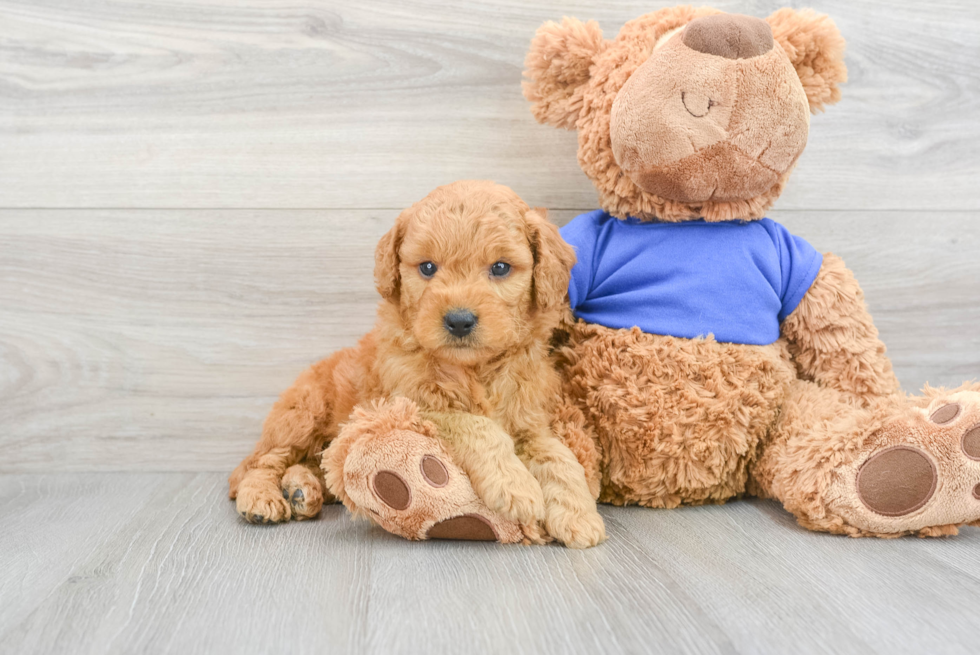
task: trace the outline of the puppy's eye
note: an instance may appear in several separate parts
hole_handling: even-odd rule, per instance
[[[420,273],[424,278],[429,279],[433,277],[437,270],[437,266],[433,263],[431,261],[427,261],[420,264],[418,268]]]
[[[511,265],[502,261],[498,261],[491,266],[490,271],[491,276],[496,277],[506,277],[509,273],[511,269]]]

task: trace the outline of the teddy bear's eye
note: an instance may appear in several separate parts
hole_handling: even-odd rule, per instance
[[[508,275],[511,269],[511,265],[502,261],[498,261],[491,266],[490,271],[491,276],[500,278]]]
[[[420,273],[423,277],[427,279],[431,279],[434,275],[438,268],[432,261],[427,261],[420,264],[418,268]]]
[[[718,103],[711,99],[698,96],[692,97],[682,90],[681,97],[682,104],[690,115],[696,118],[702,118],[706,116],[715,105],[716,107]]]

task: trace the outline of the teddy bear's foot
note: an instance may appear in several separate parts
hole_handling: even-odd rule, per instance
[[[328,485],[355,515],[367,516],[386,530],[411,540],[453,539],[525,543],[546,541],[538,526],[523,526],[492,511],[474,492],[467,476],[453,461],[445,447],[434,435],[434,427],[420,420],[414,405],[402,398],[386,403],[379,403],[369,410],[358,410],[323,458]]]
[[[940,392],[904,412],[902,416],[886,421],[882,427],[871,435],[852,462],[837,469],[835,479],[828,492],[828,508],[857,530],[857,536],[895,536],[912,533],[922,536],[956,535],[959,526],[980,521],[980,392],[969,387],[952,392]]]
[[[519,525],[490,510],[475,494],[466,475],[454,463],[440,443],[432,438],[410,430],[378,435],[376,440],[362,440],[351,449],[346,465],[346,491],[351,500],[388,531],[412,540],[435,539],[453,539],[503,542],[507,543],[522,542],[524,536]]]

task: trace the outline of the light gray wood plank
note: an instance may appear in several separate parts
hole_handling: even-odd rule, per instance
[[[925,384],[955,387],[967,380],[980,379],[980,266],[974,253],[980,249],[980,215],[972,213],[949,215],[925,215],[919,212],[775,212],[770,215],[823,252],[833,252],[841,257],[855,273],[865,292],[868,304],[903,387],[910,392],[917,392]]]
[[[93,545],[79,543],[62,523],[28,515],[17,517],[16,530],[5,532],[4,564],[32,560],[36,566],[64,567],[59,550],[64,543],[75,548],[75,561],[66,573],[48,577],[46,586],[23,584],[20,566],[5,566],[2,606],[20,605],[19,615],[3,614],[0,637],[12,652],[130,653],[135,652],[277,652],[298,637],[303,649],[289,652],[320,652],[334,645],[355,651],[357,615],[364,601],[360,577],[369,572],[362,555],[372,541],[353,538],[337,506],[318,522],[286,526],[280,530],[249,530],[226,497],[223,475],[163,475],[118,474],[97,476],[30,477],[6,481],[4,486],[26,486],[30,493],[52,496],[47,502],[72,500],[84,509],[78,520],[113,535]],[[114,498],[91,492],[95,483],[114,486],[120,496],[130,493],[145,496],[144,484],[155,489],[136,517],[116,515]],[[28,551],[15,534],[30,534],[36,545]],[[19,585],[21,593],[8,595],[6,589]]]
[[[397,214],[392,210],[322,211],[0,210],[0,463],[1,471],[176,470],[230,470],[251,448],[273,399],[310,363],[354,342],[372,326],[377,297],[372,284],[373,246]],[[857,273],[904,387],[914,392],[925,382],[952,385],[980,375],[980,217],[973,213],[938,214],[927,219],[917,212],[782,212],[772,215],[822,250],[838,252]],[[566,222],[576,212],[558,211],[551,218]]]
[[[4,215],[0,239],[0,387],[2,396],[0,449],[5,455],[24,454],[34,468],[87,469],[101,461],[112,469],[177,469],[188,468],[223,469],[251,443],[272,400],[307,365],[336,348],[352,344],[372,325],[375,301],[372,279],[374,245],[394,216],[360,211],[354,221],[348,212],[206,212],[141,214],[125,212],[54,212],[34,221],[35,214]],[[65,449],[49,450],[44,434],[57,437]]]
[[[897,540],[851,539],[804,531],[776,502],[748,500],[683,512],[682,517],[669,510],[652,519],[643,508],[607,509],[606,516],[620,523],[622,530],[654,552],[669,575],[676,576],[709,616],[720,624],[741,652],[840,653],[972,653],[975,649],[973,636],[980,622],[968,601],[980,591],[980,578],[966,572],[980,542],[980,530],[965,527],[959,537],[946,540],[901,539]]]
[[[59,586],[82,587],[94,579],[104,578],[115,565],[111,562],[90,568],[87,558],[91,552],[115,540],[129,538],[125,528],[151,500],[155,494],[170,497],[189,475],[145,476],[106,474],[67,478],[56,476],[0,476],[0,519],[6,527],[0,533],[0,552],[6,574],[0,576],[0,635],[23,620]]]
[[[980,622],[974,607],[980,584],[974,565],[980,530],[967,529],[955,540],[853,540],[803,531],[774,503],[754,501],[668,511],[602,507],[611,540],[590,551],[453,542],[407,543],[363,522],[353,523],[341,506],[328,506],[317,521],[279,526],[250,526],[236,517],[220,474],[130,474],[0,475],[0,546],[0,639],[11,652],[133,653],[287,652],[430,653],[868,653],[972,653]]]
[[[415,0],[356,2],[304,0],[287,4],[264,0],[144,1],[1,0],[0,5],[0,207],[192,207],[399,208],[438,185],[459,178],[496,178],[548,207],[589,207],[597,196],[577,166],[575,135],[535,124],[520,91],[522,63],[531,36],[543,21],[567,15],[598,19],[610,39],[625,21],[674,2],[517,1],[433,3]],[[813,120],[809,146],[779,206],[784,209],[980,209],[975,187],[980,171],[980,122],[974,109],[980,101],[980,7],[971,0],[936,3],[832,0],[819,5],[836,20],[849,43],[850,80],[841,104]],[[783,0],[716,1],[718,8],[762,16],[787,3]]]

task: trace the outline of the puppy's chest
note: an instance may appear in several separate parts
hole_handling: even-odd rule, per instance
[[[487,378],[465,369],[449,369],[442,371],[428,386],[427,398],[421,400],[435,409],[446,411],[461,411],[481,415],[498,420],[505,418],[511,414],[511,406],[517,391],[516,386],[511,380],[496,378]]]

